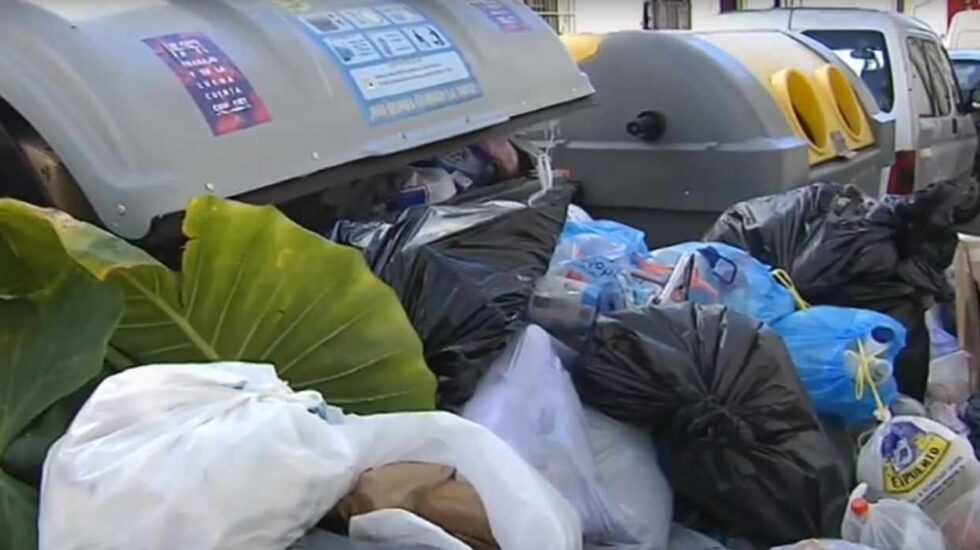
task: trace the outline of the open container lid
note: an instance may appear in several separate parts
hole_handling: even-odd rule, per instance
[[[432,154],[433,146],[484,133],[508,131],[556,116],[595,92],[553,32],[538,16],[516,0],[212,0],[197,2],[170,0],[14,0],[0,3],[0,50],[12,54],[0,56],[0,96],[26,119],[63,160],[105,225],[126,239],[147,237],[155,220],[183,211],[190,198],[207,193],[273,203],[317,192],[331,179],[305,177],[336,172],[355,177],[383,170],[382,164],[405,163]]]

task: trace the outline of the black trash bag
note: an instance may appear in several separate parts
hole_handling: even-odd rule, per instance
[[[664,458],[664,470],[680,502],[690,503],[707,522],[689,525],[694,529],[743,537],[771,546],[814,537],[837,538],[848,495],[846,468],[823,430],[781,339],[757,321],[723,307],[680,304],[600,318],[593,331],[587,352],[573,372],[582,401],[617,419],[649,428]]]
[[[923,400],[928,372],[928,334],[924,322],[924,314],[932,302],[953,300],[954,293],[943,272],[951,264],[957,241],[955,227],[975,217],[980,210],[976,181],[967,182],[935,184],[912,195],[873,200],[852,186],[818,183],[777,195],[754,199],[735,205],[723,214],[705,236],[705,240],[722,242],[745,249],[759,260],[787,271],[802,296],[813,304],[863,308],[891,315],[903,323],[909,332],[908,346],[896,362],[896,375],[901,393]]]
[[[456,410],[471,397],[479,380],[506,345],[525,313],[536,283],[546,272],[562,229],[573,188],[559,187],[525,205],[514,203],[489,203],[454,206],[420,206],[407,209],[394,224],[361,224],[342,222],[335,227],[332,240],[362,249],[375,273],[396,291],[424,345],[427,364],[439,379],[438,404],[443,409]]]

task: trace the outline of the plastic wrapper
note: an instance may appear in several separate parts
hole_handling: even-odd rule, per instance
[[[893,376],[893,363],[905,344],[906,331],[901,324],[887,316],[872,311],[824,306],[818,306],[794,313],[774,323],[771,328],[782,337],[818,413],[822,418],[852,427],[875,423],[874,413],[878,405],[871,387],[873,383],[883,406],[889,406],[898,395],[897,386]],[[870,380],[861,372],[862,358],[866,360]]]
[[[864,497],[867,487],[863,484],[858,486],[852,494],[847,512],[842,523],[842,535],[845,540],[860,543],[879,550],[946,550],[943,534],[936,523],[915,505],[902,501],[890,499],[883,499],[871,505]]]
[[[690,265],[684,267],[689,270],[679,296],[669,297],[674,301],[690,301],[704,305],[713,304],[723,304],[734,310],[769,324],[796,311],[796,305],[790,292],[774,278],[769,267],[756,260],[743,250],[720,243],[686,243],[654,251],[641,261],[641,271],[653,277],[655,281],[666,284],[670,275],[682,260],[689,258]]]
[[[491,202],[473,205],[418,207],[408,209],[392,224],[341,222],[334,227],[332,240],[361,248],[374,272],[396,291],[424,345],[426,362],[439,379],[439,406],[456,410],[471,397],[481,377],[505,347],[524,316],[538,280],[545,274],[563,226],[571,194],[571,188],[557,187],[529,205],[507,202]]]
[[[950,301],[954,292],[942,273],[951,262],[957,241],[954,227],[975,217],[980,211],[976,182],[937,184],[908,197],[877,201],[862,194],[856,187],[819,183],[781,194],[753,199],[736,205],[724,213],[706,235],[706,240],[723,242],[746,250],[762,262],[787,271],[801,294],[809,303],[869,309],[890,315],[903,323],[908,332],[908,345],[897,361],[896,377],[901,391],[921,400],[925,397],[930,342],[923,315],[932,300]]]
[[[573,373],[582,401],[613,418],[642,427],[655,437],[667,477],[676,494],[694,507],[720,531],[769,544],[782,544],[816,536],[836,537],[847,496],[845,468],[822,429],[789,356],[779,337],[748,317],[720,306],[677,305],[652,308],[644,312],[623,312],[599,320],[591,336],[589,349]]]
[[[857,468],[858,481],[865,483],[878,495],[915,504],[933,519],[938,519],[944,509],[980,484],[980,466],[968,441],[941,424],[928,418],[908,416],[897,416],[880,425],[860,450]]]
[[[510,445],[523,458],[555,486],[578,511],[582,519],[583,532],[587,540],[604,543],[628,543],[636,541],[623,522],[624,511],[606,493],[599,481],[586,430],[586,421],[581,403],[569,376],[552,348],[551,337],[540,327],[532,325],[519,334],[482,379],[474,396],[463,408],[462,416],[489,429]]]

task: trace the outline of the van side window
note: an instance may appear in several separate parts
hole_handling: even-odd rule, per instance
[[[952,111],[953,93],[944,76],[940,65],[930,58],[939,55],[938,46],[928,40],[917,38],[908,38],[910,60],[914,70],[913,87],[913,94],[919,116],[929,118],[949,115]],[[930,48],[935,48],[934,54],[930,55]]]
[[[804,30],[803,34],[819,42],[831,50],[846,64],[860,76],[875,97],[880,109],[885,112],[891,112],[894,105],[894,90],[889,52],[884,35],[880,32],[867,30]]]
[[[938,43],[928,41],[925,47],[931,73],[934,81],[937,85],[937,93],[943,108],[940,112],[944,115],[948,115],[960,102],[958,90],[954,84],[956,80],[948,58]]]

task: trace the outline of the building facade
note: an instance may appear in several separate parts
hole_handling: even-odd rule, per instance
[[[980,9],[980,0],[523,0],[540,14],[559,32],[610,32],[618,30],[647,28],[668,29],[698,28],[699,24],[724,12],[742,9],[765,9],[777,6],[786,7],[859,7],[903,12],[924,21],[935,29],[938,34],[945,34],[949,20],[954,14],[965,9]]]

